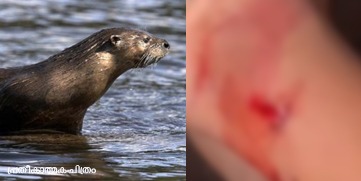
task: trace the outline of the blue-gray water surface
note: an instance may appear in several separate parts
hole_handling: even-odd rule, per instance
[[[185,180],[186,155],[185,90],[185,0],[94,0],[90,1],[72,0],[54,0],[50,1],[36,0],[26,0],[22,1],[2,0],[0,4],[0,67],[9,67],[27,65],[41,61],[80,41],[91,34],[104,28],[117,27],[130,27],[142,29],[167,40],[171,46],[171,52],[155,66],[143,69],[131,70],[120,76],[101,99],[89,108],[84,120],[82,136],[70,135],[54,135],[48,134],[0,137],[0,180],[20,180],[24,179],[35,180],[77,180],[81,179],[92,180]],[[36,167],[53,167],[71,169],[77,166],[95,168],[97,173],[84,174],[76,173],[61,174],[57,173],[33,173],[9,174],[8,171],[27,166]]]

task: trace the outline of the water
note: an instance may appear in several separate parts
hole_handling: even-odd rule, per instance
[[[0,4],[0,67],[7,67],[27,65],[41,61],[54,54],[76,43],[91,34],[103,28],[126,26],[143,29],[167,40],[171,46],[171,53],[155,66],[146,69],[129,71],[118,78],[105,95],[89,109],[85,117],[82,136],[64,135],[43,135],[0,137],[0,179],[14,180],[21,179],[54,179],[71,180],[75,179],[141,180],[185,180],[185,159],[186,155],[185,130],[185,34],[185,1],[179,0],[95,0],[91,1],[61,0],[46,1],[38,0],[15,1],[3,0]],[[46,175],[34,173],[8,175],[8,169],[26,166],[74,168],[76,166],[95,168],[97,172],[93,174],[50,174]]]

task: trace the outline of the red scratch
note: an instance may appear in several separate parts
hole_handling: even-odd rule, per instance
[[[254,96],[250,99],[249,106],[253,112],[254,111],[259,115],[263,118],[262,119],[267,121],[272,124],[276,124],[279,120],[281,118],[281,114],[280,110],[277,109],[276,106],[271,103],[266,101],[265,99],[260,97],[261,96]]]

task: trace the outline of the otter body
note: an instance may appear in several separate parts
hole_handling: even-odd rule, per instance
[[[155,37],[146,32],[138,30],[125,28],[113,28],[100,31],[92,35],[75,45],[66,49],[42,62],[36,64],[20,67],[0,69],[0,134],[15,134],[20,131],[27,131],[48,130],[74,134],[81,133],[83,119],[88,107],[98,100],[106,91],[118,76],[132,68],[141,68],[151,64],[157,62],[167,54],[170,46],[167,41]]]

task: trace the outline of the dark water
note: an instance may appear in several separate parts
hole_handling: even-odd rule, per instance
[[[118,78],[107,93],[89,109],[84,120],[83,136],[59,135],[44,135],[0,137],[0,180],[37,179],[61,180],[66,179],[72,180],[76,179],[123,180],[185,180],[185,160],[186,154],[185,131],[185,72],[185,0],[94,0],[90,1],[62,0],[45,1],[41,0],[26,0],[22,1],[2,0],[0,4],[0,67],[20,66],[38,62],[70,46],[102,28],[125,26],[143,29],[167,40],[171,45],[171,53],[167,56],[156,66],[146,69],[129,71]],[[34,167],[58,167],[73,168],[77,165],[96,169],[96,174],[47,174],[30,173],[11,175],[7,174],[9,169],[27,165]]]

